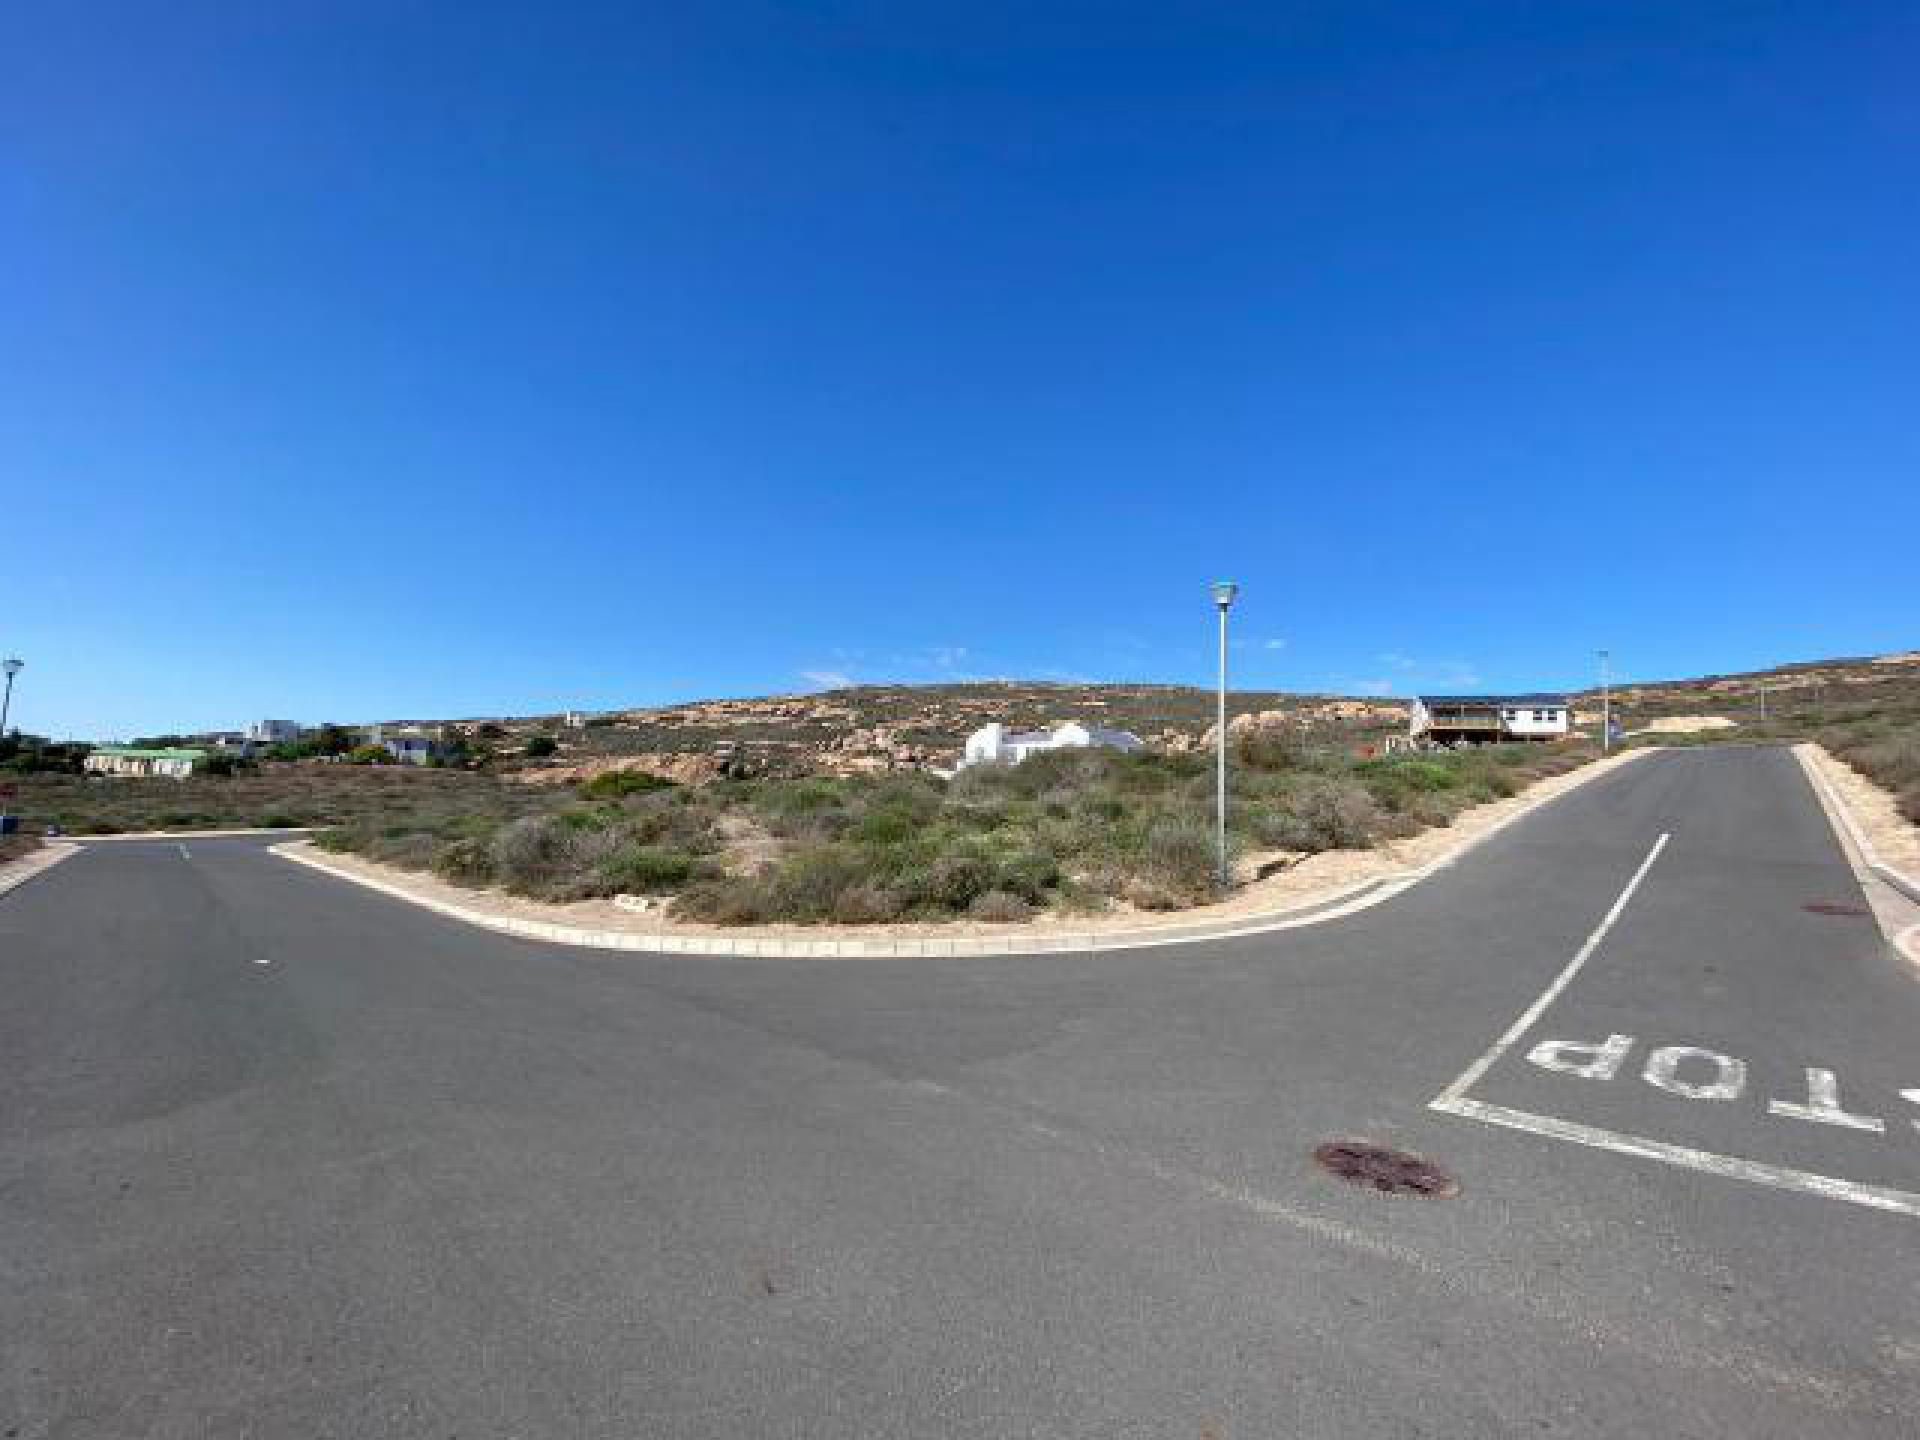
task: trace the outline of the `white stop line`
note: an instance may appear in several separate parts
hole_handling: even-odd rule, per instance
[[[1661,834],[1599,924],[1566,967],[1491,1047],[1429,1104],[1433,1110],[1561,1140],[1798,1193],[1821,1196],[1920,1218],[1920,1194],[1739,1158],[1578,1123],[1472,1099],[1467,1093],[1536,1022],[1596,952],[1669,842],[1670,834]],[[1746,1093],[1747,1067],[1741,1059],[1693,1046],[1667,1045],[1650,1051],[1640,1073],[1646,1084],[1686,1099],[1712,1103],[1736,1102]],[[1599,1042],[1548,1040],[1534,1046],[1526,1058],[1537,1067],[1587,1080],[1610,1081],[1620,1073],[1637,1042],[1633,1036],[1614,1034]],[[1771,1116],[1884,1135],[1888,1127],[1883,1117],[1849,1111],[1840,1103],[1837,1077],[1831,1071],[1808,1067],[1806,1100],[1769,1098],[1765,1112]],[[1901,1100],[1920,1106],[1920,1087],[1898,1091]]]

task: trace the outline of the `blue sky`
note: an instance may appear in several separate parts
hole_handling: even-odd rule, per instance
[[[29,730],[98,735],[294,718],[511,713],[961,675],[1205,681],[1213,662],[1209,579],[1240,580],[1238,675],[1249,686],[1382,692],[1581,684],[1603,644],[1626,676],[1676,675],[1914,646],[1920,467],[1919,11],[1902,4],[1590,4],[437,6],[382,4],[30,6],[13,10],[0,108],[0,646],[26,657],[14,718]]]

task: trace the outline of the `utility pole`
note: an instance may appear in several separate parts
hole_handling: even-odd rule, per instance
[[[1765,684],[1761,682],[1758,687],[1759,705],[1759,720],[1764,724],[1767,719],[1767,692]]]
[[[1611,734],[1609,650],[1602,649],[1597,652],[1599,660],[1603,705],[1602,742],[1603,755],[1610,751]]]
[[[1227,838],[1227,742],[1228,613],[1236,597],[1238,587],[1234,582],[1221,581],[1213,583],[1212,592],[1219,616],[1219,677],[1217,699],[1217,771],[1216,826],[1218,882],[1223,894],[1231,885]]]

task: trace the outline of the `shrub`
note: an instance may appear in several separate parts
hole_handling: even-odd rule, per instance
[[[977,895],[968,908],[968,915],[977,920],[1002,923],[1028,920],[1033,915],[1033,907],[1027,899],[1004,890],[995,889]]]
[[[347,762],[356,765],[385,765],[391,763],[392,757],[383,746],[369,744],[355,747],[347,755]]]
[[[598,877],[599,865],[619,843],[619,836],[603,829],[588,829],[557,816],[527,816],[503,826],[492,841],[491,857],[495,875],[510,892],[548,900],[570,900],[608,893],[606,883]]]
[[[1256,727],[1235,737],[1232,745],[1233,755],[1239,765],[1251,769],[1265,771],[1279,771],[1304,768],[1308,762],[1308,754],[1301,735],[1266,727]]]
[[[670,913],[678,918],[721,925],[739,925],[764,923],[776,917],[775,899],[768,877],[763,874],[752,877],[718,877],[691,885],[674,899]]]
[[[1217,841],[1211,827],[1199,820],[1165,815],[1154,821],[1146,832],[1141,856],[1142,868],[1150,881],[1161,887],[1181,894],[1198,895],[1214,887],[1217,862]]]
[[[477,837],[463,837],[443,845],[433,859],[432,868],[437,875],[454,883],[473,886],[490,884],[496,874],[490,840]]]
[[[674,788],[673,781],[643,771],[630,769],[606,772],[584,782],[577,787],[579,794],[588,799],[616,799]]]
[[[962,853],[941,856],[922,872],[915,887],[919,902],[939,910],[958,912],[967,910],[974,900],[994,886],[996,878],[994,866],[978,856]]]
[[[527,740],[523,748],[523,754],[529,758],[543,758],[555,755],[559,749],[558,741],[554,737],[547,735],[536,735]]]
[[[871,884],[855,884],[842,891],[836,899],[832,916],[837,923],[852,924],[884,923],[898,918],[904,907],[903,898],[897,891]]]
[[[652,893],[676,889],[692,878],[703,866],[699,857],[684,851],[652,846],[633,846],[616,851],[601,862],[599,873],[602,882],[616,892]]]
[[[1352,781],[1324,778],[1299,793],[1291,807],[1300,820],[1303,843],[1294,848],[1311,851],[1363,848],[1371,843],[1382,826],[1378,808],[1366,788]]]

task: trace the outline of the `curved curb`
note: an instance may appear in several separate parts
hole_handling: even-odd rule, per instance
[[[1867,869],[1891,888],[1913,903],[1920,904],[1920,882],[1884,862],[1871,842],[1859,827],[1846,803],[1831,786],[1817,764],[1812,753],[1815,747],[1804,742],[1791,748],[1817,790],[1828,803],[1829,814],[1835,816]]]
[[[162,831],[139,831],[92,834],[64,835],[61,839],[78,844],[119,843],[245,837],[267,835],[292,836],[312,833],[316,826],[292,826]]]
[[[543,942],[640,953],[773,958],[915,958],[1083,953],[1197,943],[1262,934],[1324,922],[1379,904],[1449,866],[1490,837],[1595,779],[1655,751],[1630,751],[1606,770],[1588,769],[1577,783],[1523,806],[1426,865],[1355,882],[1296,906],[1239,917],[1123,930],[996,936],[816,939],[787,936],[772,937],[722,932],[679,934],[605,930],[489,913],[414,892],[410,887],[337,867],[291,843],[269,847],[270,854],[483,929]]]
[[[20,859],[0,867],[0,895],[4,895],[44,873],[79,852],[80,846],[52,842]]]

